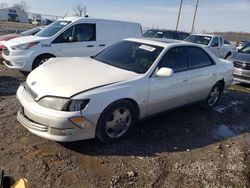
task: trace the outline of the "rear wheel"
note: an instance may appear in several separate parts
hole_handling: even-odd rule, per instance
[[[54,56],[51,55],[40,55],[42,56],[38,56],[34,61],[32,66],[32,70],[33,70],[43,64],[51,58]]]
[[[101,115],[96,130],[96,136],[101,140],[107,143],[113,143],[121,140],[128,136],[132,128],[133,127],[137,117],[135,108],[131,103],[127,101],[122,100],[114,103],[107,107]]]
[[[203,107],[207,108],[205,109],[210,109],[214,107],[218,102],[220,98],[224,88],[223,89],[223,85],[219,83],[216,83],[211,90],[205,102],[204,103]]]

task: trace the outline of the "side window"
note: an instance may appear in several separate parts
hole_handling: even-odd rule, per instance
[[[228,40],[224,40],[224,44],[230,45],[231,44]]]
[[[189,36],[187,33],[180,33],[180,37],[182,41],[183,40]]]
[[[218,37],[214,37],[211,44],[211,47],[215,47],[219,46],[219,42]]]
[[[206,66],[212,65],[214,64],[212,60],[206,52],[200,48],[196,47],[187,47],[187,51],[189,56],[190,63],[190,67],[191,69],[194,68],[198,68]]]
[[[165,31],[162,38],[171,39],[173,39],[173,33],[170,31]]]
[[[167,51],[165,55],[163,57],[159,64],[159,68],[165,67],[173,69],[174,72],[178,72],[188,70],[188,59],[185,47],[174,47]]]
[[[96,25],[94,24],[78,24],[77,26],[76,24],[73,35],[75,42],[91,41],[95,41],[96,39]]]
[[[178,40],[180,40],[180,37],[178,32],[173,32],[173,39]]]
[[[69,38],[72,37],[73,27],[75,26],[71,27],[65,31],[54,40],[53,43],[66,43],[70,41]]]

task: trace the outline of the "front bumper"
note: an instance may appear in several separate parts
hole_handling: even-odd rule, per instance
[[[236,81],[238,81],[244,83],[250,84],[250,70],[246,70],[238,68],[234,68],[234,72],[233,73],[235,82]]]
[[[19,104],[19,108],[17,118],[20,123],[27,129],[31,132],[41,137],[51,140],[61,142],[68,142],[81,140],[93,138],[95,137],[95,122],[97,122],[98,115],[94,115],[84,116],[86,125],[85,128],[81,128],[69,121],[69,118],[81,116],[80,112],[64,112],[52,110],[41,106],[35,101],[32,98],[26,91],[23,86],[20,86],[17,92],[17,99]]]
[[[11,54],[7,55],[3,53],[2,54],[3,62],[8,68],[13,69],[17,69],[21,71],[25,71],[28,72],[32,70],[32,64],[34,59],[31,52],[27,51],[10,51],[10,53]]]

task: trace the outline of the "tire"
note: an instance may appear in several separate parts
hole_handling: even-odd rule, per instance
[[[120,141],[127,137],[130,133],[133,128],[135,123],[137,119],[138,114],[135,107],[129,102],[125,100],[122,100],[115,102],[110,105],[104,110],[99,119],[96,130],[96,137],[102,141],[106,143],[115,143]]]
[[[51,58],[55,56],[49,55],[40,55],[42,56],[38,56],[34,61],[32,66],[32,70],[33,70],[41,65],[47,61]]]
[[[206,109],[211,109],[218,103],[222,93],[224,89],[223,85],[219,83],[216,83],[213,87],[209,93],[209,94],[206,99],[202,105],[202,107],[204,107]]]

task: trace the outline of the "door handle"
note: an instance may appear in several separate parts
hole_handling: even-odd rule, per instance
[[[98,46],[102,47],[107,46],[105,44],[101,44]]]
[[[90,48],[95,46],[93,45],[88,45],[85,47],[89,47]]]
[[[217,74],[218,73],[213,73],[212,76],[216,76]]]
[[[183,82],[188,82],[188,79],[184,79],[184,80],[181,81]]]

